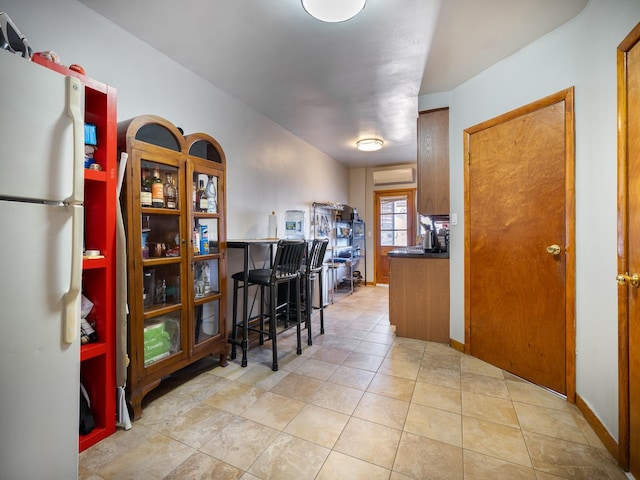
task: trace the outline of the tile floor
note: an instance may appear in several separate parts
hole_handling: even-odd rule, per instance
[[[313,346],[304,345],[302,356],[295,355],[295,332],[279,335],[280,371],[270,371],[270,344],[249,350],[249,366],[243,369],[235,359],[226,368],[218,367],[213,359],[206,359],[169,379],[145,398],[143,414],[130,431],[120,431],[80,455],[80,478],[85,480],[114,479],[231,479],[254,480],[413,479],[490,480],[627,479],[576,408],[559,397],[488,364],[441,344],[395,337],[388,318],[388,289],[381,287],[361,287],[325,310],[326,334],[319,335],[318,314],[314,316]]]

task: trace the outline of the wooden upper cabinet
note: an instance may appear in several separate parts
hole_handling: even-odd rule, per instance
[[[449,192],[449,108],[420,112],[418,122],[418,159],[417,163],[418,179],[418,212],[423,215],[448,215],[450,211]]]

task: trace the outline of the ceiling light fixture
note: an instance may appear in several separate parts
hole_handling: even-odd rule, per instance
[[[302,0],[302,5],[306,12],[315,18],[324,22],[329,22],[333,23],[346,21],[352,18],[360,12],[365,6],[366,0]]]
[[[359,150],[368,152],[380,150],[384,143],[382,139],[376,138],[367,138],[356,141],[356,145]]]

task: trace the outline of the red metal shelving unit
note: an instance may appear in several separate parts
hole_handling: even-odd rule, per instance
[[[85,122],[96,126],[98,147],[94,155],[95,162],[102,166],[102,171],[85,169],[85,248],[100,251],[101,258],[84,258],[83,263],[83,294],[95,304],[92,314],[99,341],[81,346],[81,380],[91,399],[91,409],[96,426],[88,435],[79,435],[79,451],[83,451],[116,431],[115,339],[115,237],[117,201],[116,194],[117,170],[117,148],[116,89],[65,67],[54,63],[38,55],[34,55],[32,61],[62,74],[79,78],[85,86]]]

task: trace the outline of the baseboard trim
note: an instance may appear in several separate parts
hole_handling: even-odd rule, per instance
[[[450,339],[450,346],[454,349],[460,352],[464,353],[464,344],[453,339]]]
[[[616,441],[609,433],[597,416],[594,413],[583,399],[576,393],[576,405],[588,423],[602,442],[606,448],[617,461],[618,459],[618,445]]]

